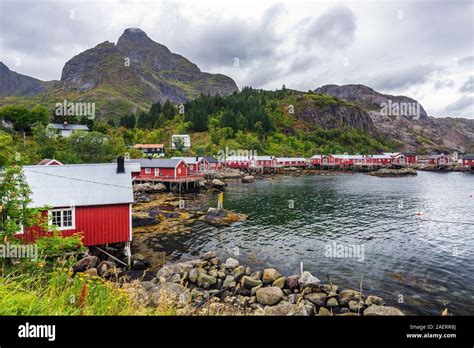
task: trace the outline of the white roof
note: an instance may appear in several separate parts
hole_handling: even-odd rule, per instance
[[[276,162],[297,162],[306,161],[306,159],[301,157],[279,157],[275,159],[278,161]]]
[[[75,124],[66,124],[56,123],[52,123],[48,125],[48,127],[56,129],[69,130],[83,130],[88,131],[89,129],[87,125]]]
[[[315,155],[311,157],[312,159],[321,158],[325,155]]]
[[[365,157],[361,155],[330,155],[335,158],[346,159],[362,159]]]
[[[259,161],[266,160],[271,160],[275,157],[271,156],[252,156],[252,159],[255,160]]]
[[[234,162],[237,161],[250,161],[253,156],[235,155],[233,156],[229,156],[225,158],[226,161],[230,161]]]
[[[202,157],[172,157],[172,159],[177,159],[182,160],[187,164],[196,164],[204,158]]]
[[[381,155],[370,155],[371,158],[378,159],[391,159],[391,157],[392,156],[383,154]]]
[[[131,175],[134,166],[125,162],[125,174],[120,174],[116,173],[117,164],[89,164],[46,166],[42,165],[24,166],[23,171],[32,192],[30,207],[57,207],[103,205],[133,203],[133,193]]]
[[[393,156],[393,157],[398,155],[401,153],[395,152],[384,152],[381,154],[389,156]]]

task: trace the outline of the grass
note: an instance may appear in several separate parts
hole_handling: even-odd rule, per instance
[[[139,293],[144,290],[139,286],[138,282],[121,285],[117,283],[108,281],[96,276],[92,276],[82,273],[78,273],[73,277],[70,268],[71,260],[60,260],[51,264],[41,261],[34,263],[30,261],[21,261],[30,264],[17,267],[5,266],[0,277],[0,315],[13,315],[17,316],[30,315],[90,315],[94,316],[111,315],[117,316],[126,315],[175,315],[175,309],[167,305],[157,308],[147,307]]]

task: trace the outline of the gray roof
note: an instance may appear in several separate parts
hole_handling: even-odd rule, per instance
[[[147,158],[143,159],[130,159],[125,162],[135,163],[139,163],[142,168],[174,168],[183,160],[179,159],[150,159]]]
[[[462,156],[462,159],[469,160],[474,160],[474,154],[466,154]]]
[[[207,162],[212,163],[219,163],[219,162],[215,157],[211,156],[205,156],[201,157],[204,158]]]
[[[133,193],[131,175],[131,166],[125,164],[125,174],[116,174],[116,164],[80,164],[73,165],[46,166],[42,165],[24,166],[23,169],[27,181],[32,191],[32,200],[31,207],[41,207],[45,206],[54,207],[101,205],[133,203]]]
[[[65,130],[84,130],[88,131],[89,129],[87,125],[73,124],[66,124],[56,123],[52,123],[48,125],[48,127],[56,129]]]

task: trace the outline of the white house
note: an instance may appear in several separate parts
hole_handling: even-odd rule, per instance
[[[189,135],[185,134],[183,135],[172,135],[171,140],[171,147],[172,149],[176,149],[176,143],[177,143],[181,140],[183,144],[183,149],[189,149],[191,146],[191,139]]]
[[[58,135],[63,137],[67,137],[71,135],[73,132],[78,131],[89,131],[89,129],[87,125],[72,124],[68,124],[67,122],[62,123],[64,124],[57,123],[53,123],[49,124],[47,128],[52,130]]]

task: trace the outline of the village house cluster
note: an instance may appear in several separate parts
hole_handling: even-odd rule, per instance
[[[170,191],[178,191],[197,188],[204,178],[214,178],[222,169],[231,168],[249,172],[260,172],[300,168],[331,169],[348,169],[360,167],[402,167],[423,164],[440,167],[455,163],[474,170],[474,154],[465,155],[455,161],[448,156],[443,154],[420,156],[413,153],[386,153],[370,155],[315,155],[308,159],[301,157],[283,157],[250,155],[244,156],[230,156],[221,160],[211,156],[196,156],[165,158],[159,158],[164,152],[164,146],[137,144],[136,148],[142,149],[146,155],[152,153],[159,156],[134,159],[119,157],[114,163],[65,165],[54,159],[44,159],[37,165],[23,166],[26,180],[32,191],[32,201],[30,206],[35,208],[48,207],[43,213],[48,219],[50,226],[66,235],[76,232],[83,232],[85,246],[92,246],[122,243],[128,253],[132,236],[132,223],[133,185],[141,183],[162,184]],[[34,241],[34,236],[43,232],[37,226],[18,231],[18,236],[29,242]]]

